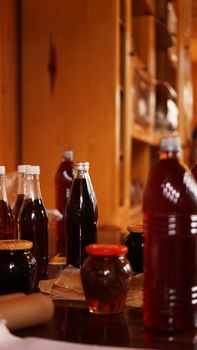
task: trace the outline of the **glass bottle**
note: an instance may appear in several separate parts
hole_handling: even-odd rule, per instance
[[[87,181],[88,190],[90,194],[94,207],[95,215],[97,223],[97,227],[98,225],[98,208],[96,195],[93,187],[89,172],[89,168],[90,168],[89,162],[84,162],[83,165],[84,171],[84,175]]]
[[[16,196],[12,209],[13,216],[15,221],[17,234],[18,236],[17,223],[19,212],[23,202],[25,191],[25,177],[27,165],[18,165],[17,172],[18,173],[17,175],[18,181],[17,192]]]
[[[143,202],[144,240],[145,238],[144,253],[144,321],[146,326],[150,328],[156,328],[169,331],[183,329],[188,329],[197,326],[197,266],[196,262],[197,254],[197,186],[193,177],[188,169],[181,160],[181,146],[179,137],[171,137],[160,138],[160,154],[158,163],[151,172],[144,191]]]
[[[25,195],[18,218],[18,226],[19,238],[24,240],[28,240],[33,242],[33,254],[36,259],[38,267],[38,275],[46,273],[48,265],[48,219],[47,215],[42,199],[40,187],[40,182],[39,178],[40,172],[40,166],[28,166],[26,174],[26,184]]]
[[[83,262],[87,255],[84,247],[92,243],[96,243],[97,224],[98,216],[97,218],[98,213],[93,200],[88,182],[87,175],[88,169],[84,170],[84,164],[81,162],[75,164],[74,171],[74,178],[72,183],[70,195],[66,206],[65,213],[65,222],[67,230],[67,265],[70,264],[76,267],[81,268]]]
[[[5,179],[5,166],[0,166],[0,240],[9,239],[13,239],[17,238],[16,235],[16,228],[14,220],[12,213],[12,211],[8,202]]]
[[[73,151],[69,150],[63,152],[63,158],[57,170],[55,177],[55,205],[56,207],[62,215],[62,219],[56,222],[56,234],[57,238],[56,247],[56,253],[62,253],[65,257],[67,235],[66,228],[64,220],[64,216],[66,204],[68,199],[73,178],[73,169],[74,165],[73,160]]]

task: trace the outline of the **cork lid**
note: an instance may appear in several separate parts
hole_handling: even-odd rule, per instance
[[[0,240],[0,251],[3,250],[29,250],[33,247],[33,243],[31,241],[25,240],[14,240],[8,239],[10,240]]]
[[[143,225],[141,224],[137,224],[135,225],[131,225],[127,227],[127,230],[130,232],[138,232],[143,233]]]

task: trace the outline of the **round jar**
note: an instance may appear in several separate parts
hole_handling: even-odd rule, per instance
[[[23,292],[27,294],[32,293],[36,278],[37,266],[36,261],[34,257],[31,252],[33,246],[33,242],[22,240],[0,240],[0,294],[6,294],[18,292]]]
[[[127,247],[123,245],[109,244],[91,244],[86,247],[86,251],[88,255],[81,268],[81,278],[85,296],[87,301],[90,312],[100,314],[112,314],[121,312],[125,305],[128,288],[132,277],[132,273],[130,264],[126,258],[126,255],[128,251]]]

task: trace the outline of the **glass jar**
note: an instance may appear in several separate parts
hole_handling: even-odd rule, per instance
[[[35,284],[37,268],[37,264],[35,259],[31,252],[33,246],[33,242],[22,240],[1,240],[0,243],[0,294],[6,294],[18,292],[23,292],[27,294],[32,292]]]
[[[112,314],[121,312],[125,304],[127,293],[132,276],[131,266],[126,257],[128,250],[127,246],[112,244],[91,244],[86,247],[86,251],[88,255],[81,268],[81,278],[85,296],[87,301],[90,312],[100,314]]]
[[[129,233],[124,243],[128,248],[128,252],[127,257],[131,265],[134,274],[142,273],[144,269],[144,261],[143,257],[144,245],[144,240],[143,225],[128,226]]]

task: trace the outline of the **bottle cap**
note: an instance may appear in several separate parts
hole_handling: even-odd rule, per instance
[[[5,174],[5,166],[0,166],[0,174]]]
[[[176,136],[165,136],[160,139],[160,151],[181,151],[181,144],[180,137]]]
[[[89,169],[89,162],[84,162],[83,164],[84,170],[88,171]]]
[[[73,151],[71,150],[67,150],[63,152],[63,157],[68,159],[73,160]]]
[[[26,169],[26,173],[32,175],[39,175],[40,173],[40,166],[27,166]]]
[[[85,249],[87,253],[91,255],[102,256],[116,256],[129,253],[128,252],[128,247],[124,245],[114,244],[91,244],[87,246],[86,247]]]
[[[27,167],[30,165],[18,165],[18,172],[21,173],[26,173],[27,169]]]
[[[77,170],[84,170],[84,163],[82,162],[76,162],[74,166],[74,169]]]

